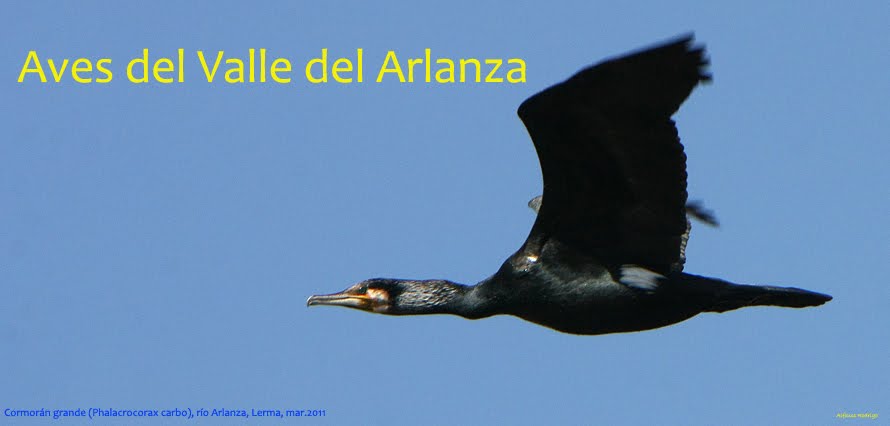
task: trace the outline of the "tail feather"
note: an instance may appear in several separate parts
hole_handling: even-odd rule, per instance
[[[831,296],[816,292],[790,287],[766,286],[737,284],[714,278],[682,273],[682,286],[689,296],[698,299],[702,305],[702,310],[708,312],[724,312],[750,306],[774,306],[800,308],[821,305],[833,299]]]
[[[749,306],[776,306],[798,308],[818,306],[832,300],[832,296],[816,292],[790,287],[740,285],[727,283],[724,288],[717,292],[714,302],[708,311],[713,312],[723,312]]]

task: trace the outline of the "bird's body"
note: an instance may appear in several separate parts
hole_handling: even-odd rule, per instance
[[[482,285],[510,300],[511,314],[535,323],[565,332],[579,334],[599,334],[650,329],[682,321],[701,311],[699,304],[691,304],[688,299],[678,304],[675,300],[679,295],[668,282],[659,285],[664,287],[651,290],[622,283],[620,268],[603,265],[592,259],[580,257],[569,248],[561,247],[560,242],[546,242],[536,254],[521,252],[511,257],[491,280]],[[574,258],[569,261],[554,262],[554,259],[567,259],[567,255]]]
[[[747,306],[768,305],[792,307],[816,306],[831,300],[830,296],[795,288],[743,285],[684,273],[685,249],[690,227],[687,213],[707,221],[714,219],[694,203],[687,207],[685,156],[671,116],[698,83],[711,79],[703,70],[707,63],[702,48],[691,46],[691,36],[598,64],[527,99],[518,110],[536,147],[544,176],[544,196],[528,203],[539,215],[524,245],[491,277],[472,287],[441,280],[370,279],[335,294],[310,297],[309,304],[346,306],[384,314],[401,315],[447,313],[474,319],[504,313],[564,332],[587,335],[646,330],[680,322],[702,312],[722,312]]]

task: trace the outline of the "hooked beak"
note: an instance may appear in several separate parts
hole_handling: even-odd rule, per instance
[[[347,307],[369,311],[373,309],[372,299],[368,296],[363,294],[350,294],[345,292],[326,295],[312,295],[307,301],[307,306],[322,305]]]

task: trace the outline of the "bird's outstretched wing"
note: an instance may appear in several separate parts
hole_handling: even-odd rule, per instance
[[[717,227],[719,223],[713,211],[705,208],[701,201],[696,200],[687,202],[686,206],[687,222],[686,230],[681,237],[678,260],[671,266],[671,270],[681,272],[685,264],[685,252],[691,229],[690,217],[710,226]],[[528,207],[537,214],[542,203],[543,196],[539,195],[528,201]]]
[[[686,212],[688,217],[695,219],[705,224],[715,227],[719,226],[719,222],[714,212],[704,206],[703,202],[699,200],[694,200],[686,203]],[[527,204],[528,207],[537,214],[538,213],[543,199],[542,194],[529,200]]]
[[[603,62],[580,71],[569,79],[528,98],[517,110],[536,147],[544,178],[544,201],[523,250],[536,251],[546,240],[555,239],[573,250],[593,257],[607,264],[636,264],[662,274],[671,271],[681,258],[687,226],[686,211],[686,158],[671,117],[697,84],[711,79],[704,69],[708,63],[702,47],[694,46],[690,35],[663,44]]]

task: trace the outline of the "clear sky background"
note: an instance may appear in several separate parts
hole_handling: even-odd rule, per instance
[[[838,413],[876,413],[890,419],[890,244],[890,142],[887,137],[890,118],[890,6],[886,1],[832,2],[569,2],[458,2],[396,5],[377,2],[154,2],[135,7],[115,2],[31,2],[6,3],[0,21],[0,133],[0,408],[129,408],[326,409],[326,417],[298,421],[313,424],[834,424]],[[442,278],[472,284],[492,274],[523,242],[535,217],[525,203],[542,190],[535,151],[515,111],[523,99],[594,62],[689,31],[708,47],[715,83],[697,89],[676,117],[689,159],[689,193],[719,213],[721,229],[694,228],[686,271],[746,283],[793,285],[834,295],[835,301],[812,309],[749,308],[725,314],[704,314],[674,326],[647,332],[588,337],[563,334],[507,316],[474,321],[445,316],[389,317],[336,308],[305,308],[308,295],[336,291],[369,277]],[[523,58],[529,67],[527,84],[408,84],[371,82],[388,49],[404,60],[430,47],[434,57]],[[292,85],[205,83],[194,55],[196,49],[245,57],[251,46],[293,61]],[[34,76],[15,83],[29,49],[46,58],[113,58],[110,84],[39,84]],[[324,48],[335,58],[364,49],[365,83],[309,85],[301,67]],[[147,47],[154,59],[186,49],[186,83],[133,85],[125,79],[125,64]]]

